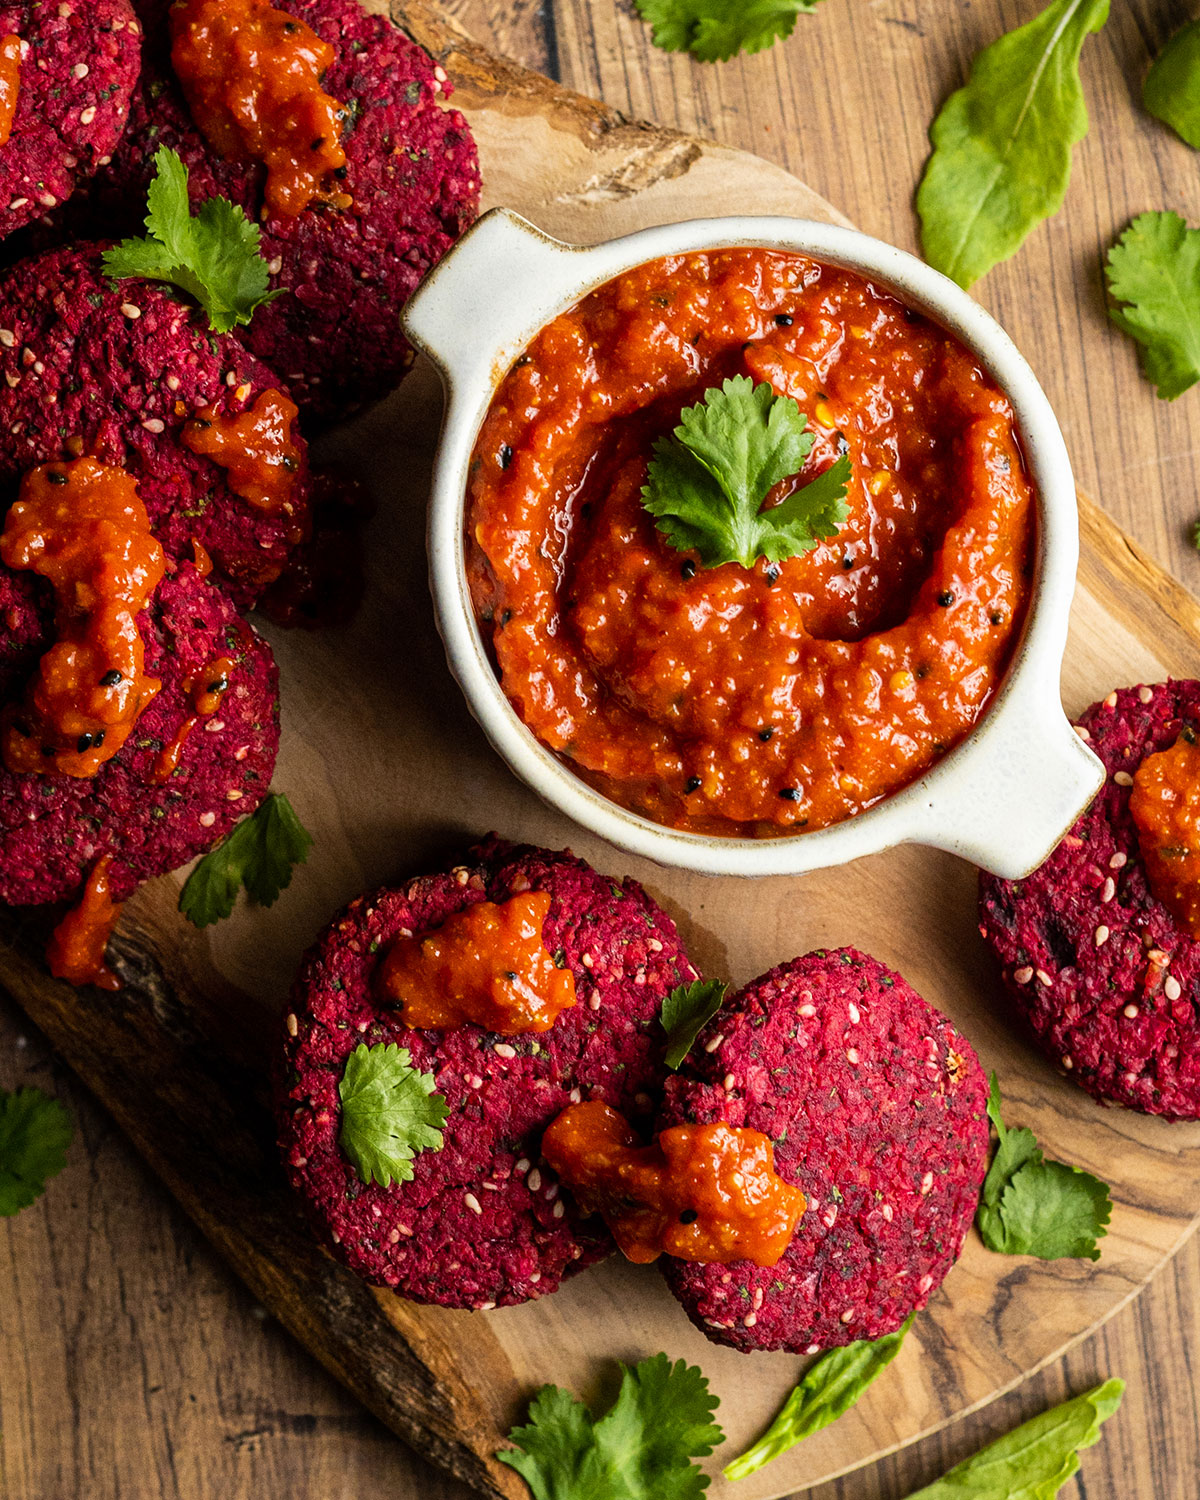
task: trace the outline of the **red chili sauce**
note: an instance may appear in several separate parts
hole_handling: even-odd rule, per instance
[[[1139,843],[1152,892],[1168,907],[1186,933],[1200,940],[1200,743],[1194,733],[1186,730],[1171,748],[1145,758],[1135,775],[1129,807],[1138,831]]]
[[[264,0],[184,0],[171,11],[172,63],[196,123],[214,149],[227,158],[252,158],[267,166],[265,197],[270,212],[295,218],[315,201],[346,209],[352,201],[340,186],[347,167],[340,134],[348,113],[343,105],[322,90],[320,81],[335,59],[335,49],[302,21]]]
[[[50,973],[75,985],[93,984],[110,991],[121,989],[120,981],[105,963],[105,951],[123,907],[112,900],[109,888],[110,856],[104,855],[94,866],[79,902],[67,913],[54,930],[47,946],[46,955]]]
[[[300,464],[300,452],[293,435],[298,409],[280,390],[263,391],[251,408],[239,413],[222,415],[214,408],[202,408],[183,427],[183,442],[192,452],[209,457],[227,472],[229,484],[233,491],[263,512],[295,516],[298,540],[307,530],[309,517],[297,513],[292,497]]]
[[[4,711],[0,741],[6,767],[17,774],[53,773],[88,779],[118,752],[161,684],[144,673],[144,646],[137,619],[165,574],[165,556],[153,534],[134,479],[122,470],[86,457],[67,463],[45,464],[27,473],[18,498],[8,512],[0,542],[0,560],[12,569],[30,569],[48,580],[55,592],[57,641],[42,657],[24,701]]]
[[[6,145],[10,139],[19,99],[22,46],[20,36],[9,34],[0,39],[0,147]]]
[[[404,1024],[414,1028],[446,1028],[471,1023],[502,1035],[549,1031],[560,1013],[576,1003],[573,973],[557,966],[543,940],[543,926],[552,902],[548,893],[531,892],[514,896],[502,903],[478,902],[451,916],[441,926],[426,936],[402,938],[391,947],[381,967],[379,982],[383,997],[402,1008]]]
[[[644,265],[605,285],[543,330],[502,382],[477,442],[467,498],[468,573],[478,621],[491,643],[503,688],[527,726],[583,778],[614,800],[666,825],[717,834],[762,836],[822,827],[860,812],[925,772],[973,727],[1003,677],[1026,609],[1035,539],[1035,499],[1005,397],[956,338],[860,277],[789,253],[734,250],[675,257]],[[653,446],[711,386],[741,373],[797,400],[816,439],[801,479],[815,478],[845,449],[852,462],[847,519],[837,536],[779,565],[704,567],[661,537],[640,499]]]
[[[230,677],[237,664],[233,657],[221,656],[206,665],[197,678],[186,678],[182,684],[184,691],[190,695],[195,712],[184,719],[172,740],[163,745],[156,760],[151,779],[158,784],[167,782],[178,768],[184,747],[200,720],[214,715],[230,683]]]
[[[688,1261],[725,1264],[746,1258],[761,1266],[774,1266],[785,1251],[806,1208],[805,1195],[775,1174],[771,1139],[758,1131],[721,1124],[669,1127],[648,1147],[638,1147],[636,1134],[616,1111],[599,1101],[570,1106],[550,1126],[543,1137],[542,1153],[586,1212],[600,1212],[625,1256],[633,1262],[648,1263],[663,1253]]]

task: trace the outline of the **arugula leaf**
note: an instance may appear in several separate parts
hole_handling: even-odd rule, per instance
[[[1200,20],[1193,20],[1176,33],[1168,42],[1149,70],[1143,86],[1143,102],[1146,109],[1173,129],[1191,147],[1200,149]]]
[[[983,1186],[976,1224],[987,1248],[1000,1253],[1032,1255],[1046,1260],[1074,1257],[1098,1260],[1101,1254],[1095,1242],[1106,1234],[1112,1206],[1107,1186],[1092,1175],[1061,1162],[1046,1161],[1033,1133],[1026,1128],[1006,1129],[1001,1116],[1001,1097],[997,1077],[993,1072],[987,1110],[998,1137],[998,1145]]]
[[[444,1140],[442,1129],[450,1112],[444,1097],[435,1092],[435,1078],[412,1067],[410,1052],[394,1043],[369,1046],[361,1042],[348,1057],[338,1089],[343,1111],[338,1143],[364,1183],[377,1182],[384,1188],[413,1179],[412,1159],[423,1150],[440,1150]]]
[[[1117,1411],[1125,1388],[1123,1380],[1111,1379],[1021,1425],[952,1469],[945,1476],[911,1495],[908,1500],[1054,1500],[1063,1485],[1081,1468],[1078,1452],[1098,1442],[1101,1424]]]
[[[689,52],[700,62],[725,61],[740,52],[752,53],[768,49],[777,40],[791,37],[799,13],[813,13],[818,0],[634,0],[639,16],[653,26],[652,39],[655,45],[666,51]]]
[[[149,236],[125,240],[103,253],[103,270],[112,277],[149,279],[173,284],[194,297],[203,308],[214,331],[224,333],[241,324],[249,324],[256,309],[282,293],[269,291],[269,270],[260,252],[260,228],[249,220],[241,208],[223,197],[206,199],[195,218],[191,214],[188,190],[189,173],[178,153],[164,146],[155,154],[156,176],[148,188],[146,223]]]
[[[810,1366],[766,1432],[759,1440],[724,1469],[725,1478],[734,1481],[748,1477],[808,1437],[835,1421],[854,1405],[865,1390],[895,1358],[914,1319],[914,1312],[897,1331],[873,1341],[863,1340],[825,1353]]]
[[[1142,363],[1145,376],[1155,384],[1159,398],[1174,401],[1200,379],[1200,229],[1190,229],[1178,214],[1167,211],[1144,213],[1135,218],[1108,253],[1105,270],[1108,290],[1115,301],[1126,305],[1109,309],[1113,322],[1143,346]]]
[[[1109,0],[1053,0],[1031,21],[998,39],[975,58],[968,83],[950,96],[929,129],[933,149],[916,197],[926,260],[966,288],[997,263],[1011,256],[1038,222],[1058,212],[1070,178],[1071,148],[1087,134],[1088,117],[1079,76],[1079,58],[1084,39],[1101,28],[1108,16]]]
[[[677,1070],[692,1047],[699,1032],[716,1013],[720,1007],[728,990],[728,985],[720,981],[698,980],[675,987],[664,999],[660,1011],[660,1022],[669,1037],[664,1059],[668,1069]]]
[[[691,1460],[708,1455],[723,1441],[723,1432],[711,1417],[718,1404],[700,1370],[659,1354],[622,1369],[621,1387],[612,1408],[597,1420],[587,1406],[562,1388],[544,1385],[531,1401],[528,1425],[512,1429],[510,1440],[518,1446],[496,1455],[523,1476],[536,1500],[699,1500],[710,1481]]]
[[[833,536],[848,514],[843,498],[851,473],[850,459],[843,457],[772,509],[760,509],[773,486],[802,471],[813,444],[805,415],[790,397],[776,395],[770,385],[742,376],[726,380],[721,389],[708,389],[702,402],[683,411],[673,436],[657,441],[641,500],[666,538],[678,550],[695,551],[706,569],[734,561],[749,569],[759,556],[776,563],[816,547],[819,538]]]
[[[251,900],[261,906],[271,906],[290,883],[295,866],[306,861],[313,841],[284,794],[271,793],[252,816],[241,821],[215,849],[201,859],[183,886],[179,900],[179,911],[199,928],[231,916],[240,889],[244,886]]]
[[[44,1192],[47,1180],[62,1171],[66,1164],[66,1151],[74,1133],[69,1113],[60,1102],[32,1086],[11,1092],[0,1090],[0,1216],[11,1216],[34,1203]]]

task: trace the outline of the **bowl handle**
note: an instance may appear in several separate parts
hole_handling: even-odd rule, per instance
[[[412,343],[430,355],[448,379],[466,384],[482,378],[490,387],[578,284],[582,249],[556,241],[510,209],[498,208],[484,214],[422,282],[401,315],[401,327]]]
[[[1004,746],[981,778],[977,763],[942,807],[945,835],[921,840],[960,855],[1001,879],[1016,880],[1026,877],[1045,860],[1086,809],[1105,781],[1105,766],[1076,733],[1055,701],[1052,707],[1040,703],[1041,713],[1005,714],[1004,736],[993,743]]]

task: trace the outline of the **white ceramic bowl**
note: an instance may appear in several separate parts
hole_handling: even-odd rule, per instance
[[[407,336],[434,359],[446,387],[447,405],[429,513],[429,563],[437,619],[452,671],[492,745],[515,772],[550,804],[624,850],[703,873],[754,876],[803,873],[910,841],[949,850],[1004,878],[1020,878],[1040,864],[1103,783],[1103,767],[1072,731],[1060,703],[1059,678],[1078,558],[1077,497],[1065,444],[1049,403],[1024,359],[999,325],[955,284],[914,257],[858,232],[822,223],[778,217],[705,219],[654,228],[590,248],[558,243],[507,209],[486,214],[431,273],[404,310]],[[927,774],[866,811],[822,830],[767,839],[724,838],[670,830],[617,805],[581,781],[525,728],[500,687],[473,614],[464,568],[464,497],[472,448],[495,391],[512,363],[541,328],[598,286],[636,265],[665,255],[738,246],[789,250],[863,273],[951,331],[972,350],[1010,398],[1039,498],[1036,578],[1025,627],[1003,685],[974,730]]]

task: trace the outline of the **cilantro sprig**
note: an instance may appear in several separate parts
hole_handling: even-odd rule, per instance
[[[342,1111],[339,1145],[364,1183],[375,1182],[386,1188],[413,1179],[412,1162],[421,1151],[441,1149],[444,1140],[442,1129],[450,1113],[445,1098],[436,1092],[435,1078],[413,1067],[409,1051],[394,1044],[360,1045],[348,1056],[339,1086]]]
[[[987,1111],[998,1137],[998,1145],[984,1184],[977,1216],[978,1229],[987,1248],[1005,1254],[1026,1254],[1049,1260],[1072,1257],[1100,1259],[1097,1240],[1105,1235],[1112,1208],[1108,1187],[1092,1175],[1058,1161],[1046,1160],[1033,1132],[1026,1128],[1007,1129],[1001,1116],[1001,1097],[997,1078],[993,1072]]]
[[[224,333],[250,322],[256,309],[281,294],[269,290],[269,269],[260,252],[261,233],[239,206],[220,196],[207,199],[194,217],[190,209],[187,168],[176,152],[163,146],[155,155],[156,175],[147,192],[146,237],[127,239],[103,253],[103,268],[108,275],[117,278],[139,278],[171,283],[198,300],[215,332]]]
[[[814,444],[805,415],[790,397],[776,395],[770,385],[739,375],[706,392],[703,402],[684,410],[674,434],[657,441],[641,500],[664,536],[677,550],[695,551],[706,569],[734,561],[749,569],[759,556],[774,564],[816,547],[819,539],[834,536],[848,514],[844,498],[851,471],[850,459],[843,455],[813,481],[799,487],[779,505],[763,510],[763,503],[773,486],[802,471]]]
[[[669,1039],[664,1058],[666,1066],[676,1071],[694,1044],[699,1032],[712,1018],[720,1007],[728,990],[728,985],[720,981],[697,980],[676,987],[664,998],[660,1010],[660,1022]]]
[[[709,1455],[723,1440],[723,1433],[712,1417],[718,1404],[700,1370],[660,1353],[622,1370],[621,1385],[614,1405],[598,1419],[584,1403],[558,1386],[544,1385],[531,1401],[528,1425],[514,1428],[509,1439],[517,1447],[501,1451],[497,1456],[523,1476],[535,1500],[698,1500],[710,1482],[692,1460]]]
[[[290,883],[295,866],[306,861],[313,841],[284,794],[271,793],[252,816],[241,821],[217,847],[201,859],[183,886],[179,900],[179,911],[196,926],[202,928],[232,915],[239,891],[244,887],[252,901],[261,906],[271,906]]]
[[[817,0],[634,0],[639,16],[653,27],[652,38],[655,45],[666,51],[688,52],[700,62],[724,61],[741,52],[755,53],[791,36],[798,16],[815,11]]]
[[[826,1352],[810,1366],[770,1426],[754,1444],[724,1468],[724,1477],[732,1481],[748,1477],[846,1413],[898,1354],[914,1318],[915,1312],[894,1332],[872,1341],[864,1340]]]
[[[1173,129],[1190,146],[1200,150],[1200,20],[1192,20],[1171,37],[1149,70],[1143,85],[1143,104],[1148,111]]]
[[[12,1216],[35,1202],[43,1193],[48,1180],[63,1170],[66,1164],[66,1151],[74,1134],[70,1116],[62,1104],[35,1087],[26,1087],[11,1092],[0,1090],[0,1216]]]
[[[1116,325],[1142,345],[1142,368],[1162,399],[1175,400],[1200,379],[1200,229],[1189,228],[1179,214],[1168,212],[1145,212],[1134,219],[1108,253],[1105,270],[1108,289],[1114,302],[1109,314]]]

